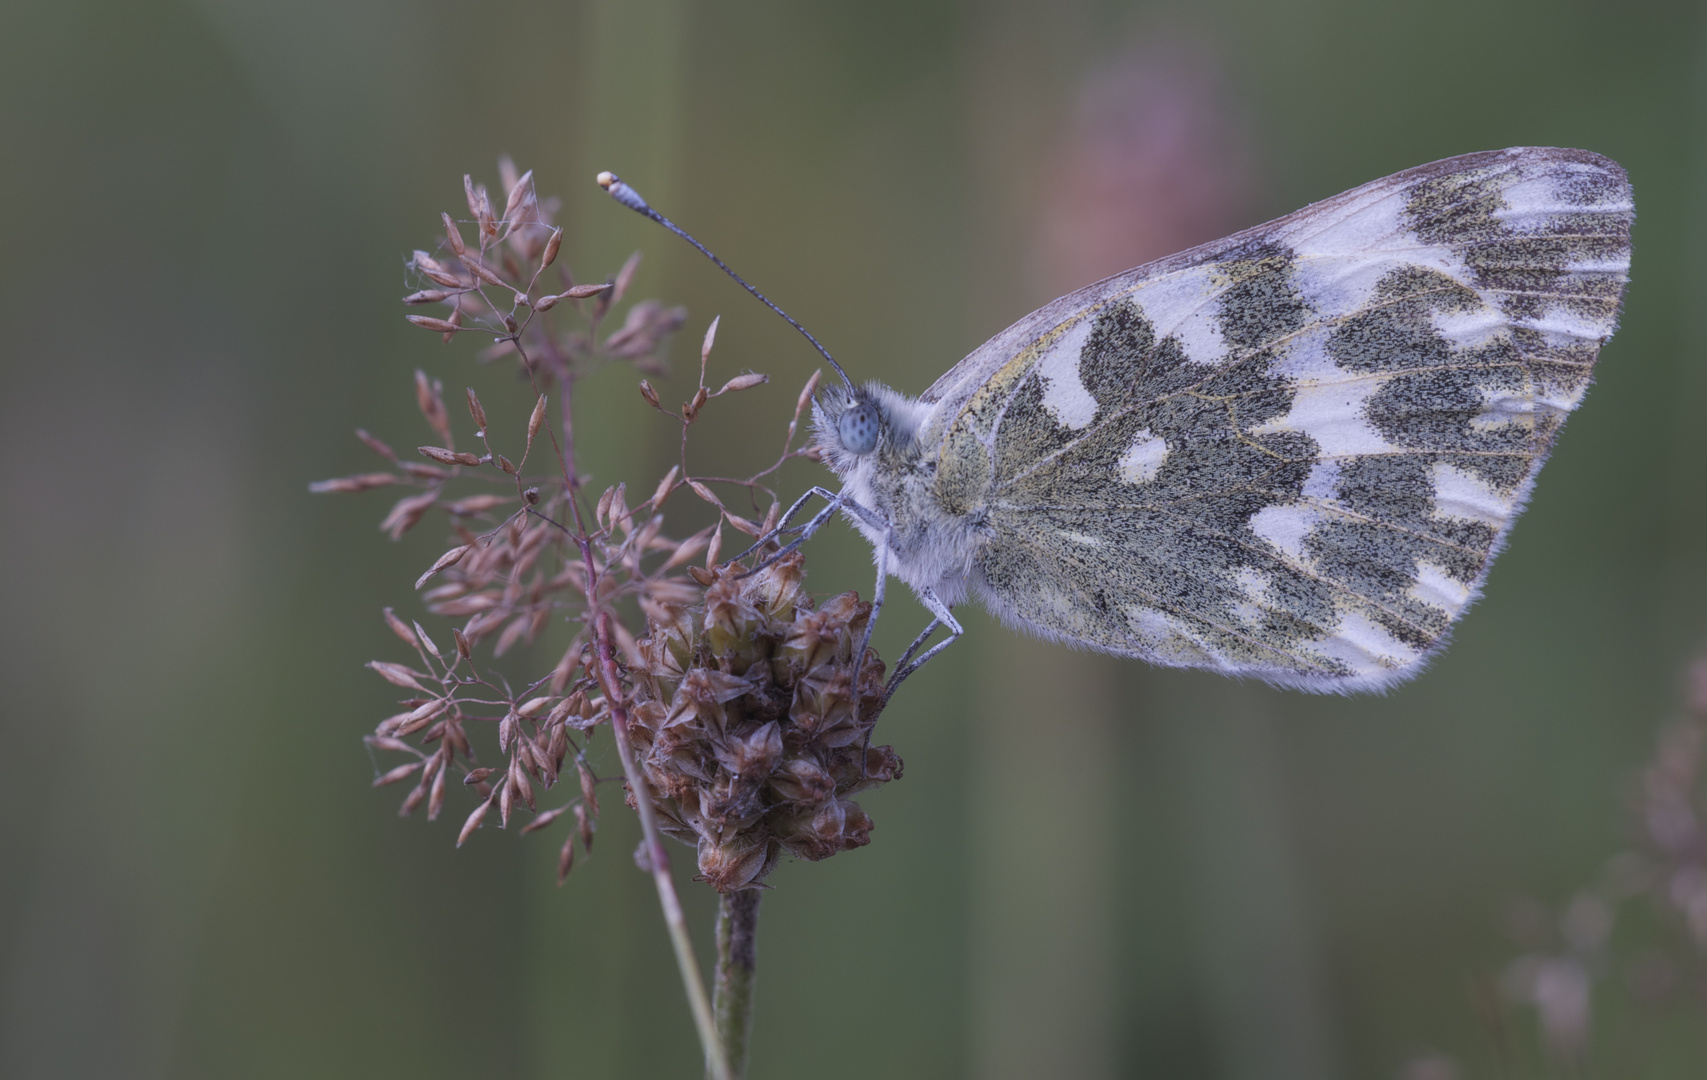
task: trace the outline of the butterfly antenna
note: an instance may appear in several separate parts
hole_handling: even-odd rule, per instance
[[[650,219],[685,240],[714,263],[720,269],[804,336],[851,390],[854,386],[846,373],[814,336],[762,293],[742,278],[718,257],[691,235],[654,209],[632,188],[610,171],[598,173],[597,181],[616,201]]]

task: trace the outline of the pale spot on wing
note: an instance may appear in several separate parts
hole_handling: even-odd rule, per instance
[[[1341,469],[1341,461],[1337,459],[1319,461],[1313,464],[1302,488],[1302,494],[1309,498],[1327,501],[1335,500]]]
[[[1323,219],[1306,218],[1290,228],[1277,230],[1278,238],[1292,249],[1296,259],[1293,271],[1294,282],[1311,308],[1324,318],[1339,318],[1367,308],[1373,298],[1376,284],[1390,271],[1399,267],[1422,266],[1437,269],[1463,281],[1466,267],[1448,247],[1424,244],[1409,232],[1403,219],[1405,200],[1402,188],[1373,192],[1368,198],[1337,208],[1334,217]]]
[[[1510,320],[1496,308],[1489,306],[1481,306],[1474,310],[1465,312],[1449,312],[1436,309],[1431,314],[1431,320],[1435,329],[1447,342],[1460,349],[1481,348],[1494,338],[1505,332]]]
[[[1389,453],[1398,450],[1369,423],[1364,412],[1368,399],[1381,389],[1381,382],[1373,379],[1345,380],[1345,372],[1332,361],[1324,346],[1327,330],[1318,328],[1296,339],[1291,349],[1271,363],[1269,373],[1297,380],[1290,411],[1248,431],[1253,435],[1289,432],[1306,433],[1316,442],[1322,454],[1336,456]]]
[[[1038,364],[1036,369],[1045,386],[1042,403],[1061,425],[1073,430],[1083,429],[1090,424],[1097,410],[1097,402],[1084,386],[1079,374],[1080,356],[1094,326],[1093,318],[1080,318],[1074,325],[1064,332]]]
[[[1154,479],[1167,454],[1168,448],[1165,441],[1146,428],[1136,433],[1130,446],[1117,462],[1118,475],[1128,483],[1144,483]]]
[[[1158,339],[1174,338],[1180,345],[1187,359],[1196,364],[1210,365],[1223,361],[1228,351],[1221,332],[1219,317],[1213,299],[1221,290],[1210,266],[1199,266],[1147,282],[1134,292],[1132,298],[1153,325]]]
[[[1512,500],[1475,475],[1450,465],[1438,462],[1431,469],[1434,492],[1434,517],[1444,519],[1480,522],[1502,530],[1511,516]]]
[[[1515,320],[1517,325],[1540,332],[1551,341],[1561,338],[1593,341],[1598,342],[1607,337],[1612,327],[1605,316],[1597,317],[1576,314],[1564,307],[1554,306],[1539,317]]]
[[[1255,626],[1262,622],[1266,613],[1264,609],[1270,604],[1269,593],[1273,578],[1268,574],[1248,566],[1238,568],[1234,579],[1247,599],[1230,605],[1230,609],[1235,618],[1246,625]]]
[[[1627,198],[1586,202],[1571,196],[1570,189],[1574,182],[1602,179],[1604,172],[1595,166],[1555,164],[1547,170],[1507,184],[1502,188],[1501,195],[1506,205],[1492,213],[1492,217],[1516,233],[1536,233],[1550,231],[1560,215],[1573,216],[1585,213],[1626,213],[1633,210],[1633,203]]]
[[[1185,629],[1181,622],[1173,617],[1149,607],[1135,606],[1127,611],[1128,622],[1139,643],[1162,661],[1176,664],[1216,666],[1216,654]]]
[[[1064,529],[1059,529],[1057,534],[1064,539],[1083,546],[1097,548],[1105,546],[1104,541],[1100,538],[1085,533]]]
[[[1329,658],[1344,663],[1355,672],[1364,673],[1401,667],[1419,658],[1417,650],[1394,637],[1388,631],[1359,612],[1342,610],[1339,626],[1332,635],[1311,645],[1314,650]]]
[[[1421,603],[1444,611],[1454,617],[1470,600],[1470,588],[1451,577],[1442,568],[1430,563],[1422,562],[1417,564],[1417,578],[1406,592],[1409,597]]]
[[[1304,541],[1309,532],[1325,517],[1320,509],[1306,504],[1291,503],[1266,506],[1251,517],[1249,525],[1253,533],[1273,545],[1295,562],[1306,565],[1309,561],[1304,548]]]
[[[1379,180],[1367,186],[1366,193],[1343,200],[1329,212],[1302,212],[1297,220],[1275,229],[1276,237],[1300,255],[1340,256],[1395,246],[1392,241],[1406,231],[1403,214],[1407,194],[1402,186],[1384,186]]]
[[[1565,389],[1536,385],[1530,393],[1516,393],[1500,390],[1483,389],[1483,411],[1472,418],[1470,424],[1472,430],[1485,432],[1513,424],[1532,427],[1539,417],[1566,415],[1579,404],[1587,388],[1586,384],[1579,384]]]

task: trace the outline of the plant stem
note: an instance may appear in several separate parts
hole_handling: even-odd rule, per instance
[[[634,796],[642,828],[646,853],[689,1002],[705,1055],[707,1076],[714,1080],[734,1080],[723,1044],[717,1030],[670,871],[667,856],[658,827],[650,789],[634,755],[629,737],[627,712],[623,702],[611,648],[610,613],[600,612],[595,624],[599,679],[610,709],[615,740],[628,784]]]
[[[756,935],[761,893],[758,888],[720,895],[716,938],[717,950],[714,1008],[717,1029],[728,1055],[733,1079],[740,1080],[745,1075],[751,1026],[756,962]]]

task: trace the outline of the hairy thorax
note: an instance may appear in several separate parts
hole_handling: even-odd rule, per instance
[[[981,528],[982,493],[969,490],[963,479],[964,469],[941,459],[953,444],[942,440],[935,408],[873,383],[864,389],[883,416],[883,438],[875,452],[860,456],[846,454],[822,437],[827,423],[833,431],[834,416],[819,416],[820,446],[828,451],[826,461],[842,480],[848,498],[873,513],[872,521],[853,510],[846,515],[876,548],[886,548],[888,572],[917,591],[930,590],[949,606],[964,601],[983,539]]]

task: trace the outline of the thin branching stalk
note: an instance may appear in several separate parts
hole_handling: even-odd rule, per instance
[[[720,895],[716,940],[717,944],[714,1009],[717,1028],[728,1054],[733,1077],[738,1080],[745,1075],[751,1026],[756,968],[756,933],[762,890],[747,889]]]
[[[669,867],[649,787],[637,763],[629,737],[628,718],[612,652],[609,612],[600,612],[595,626],[599,681],[609,704],[612,728],[621,763],[633,794],[642,828],[648,865],[655,883],[691,1009],[706,1056],[707,1075],[714,1080],[733,1080],[730,1062],[716,1027]]]

